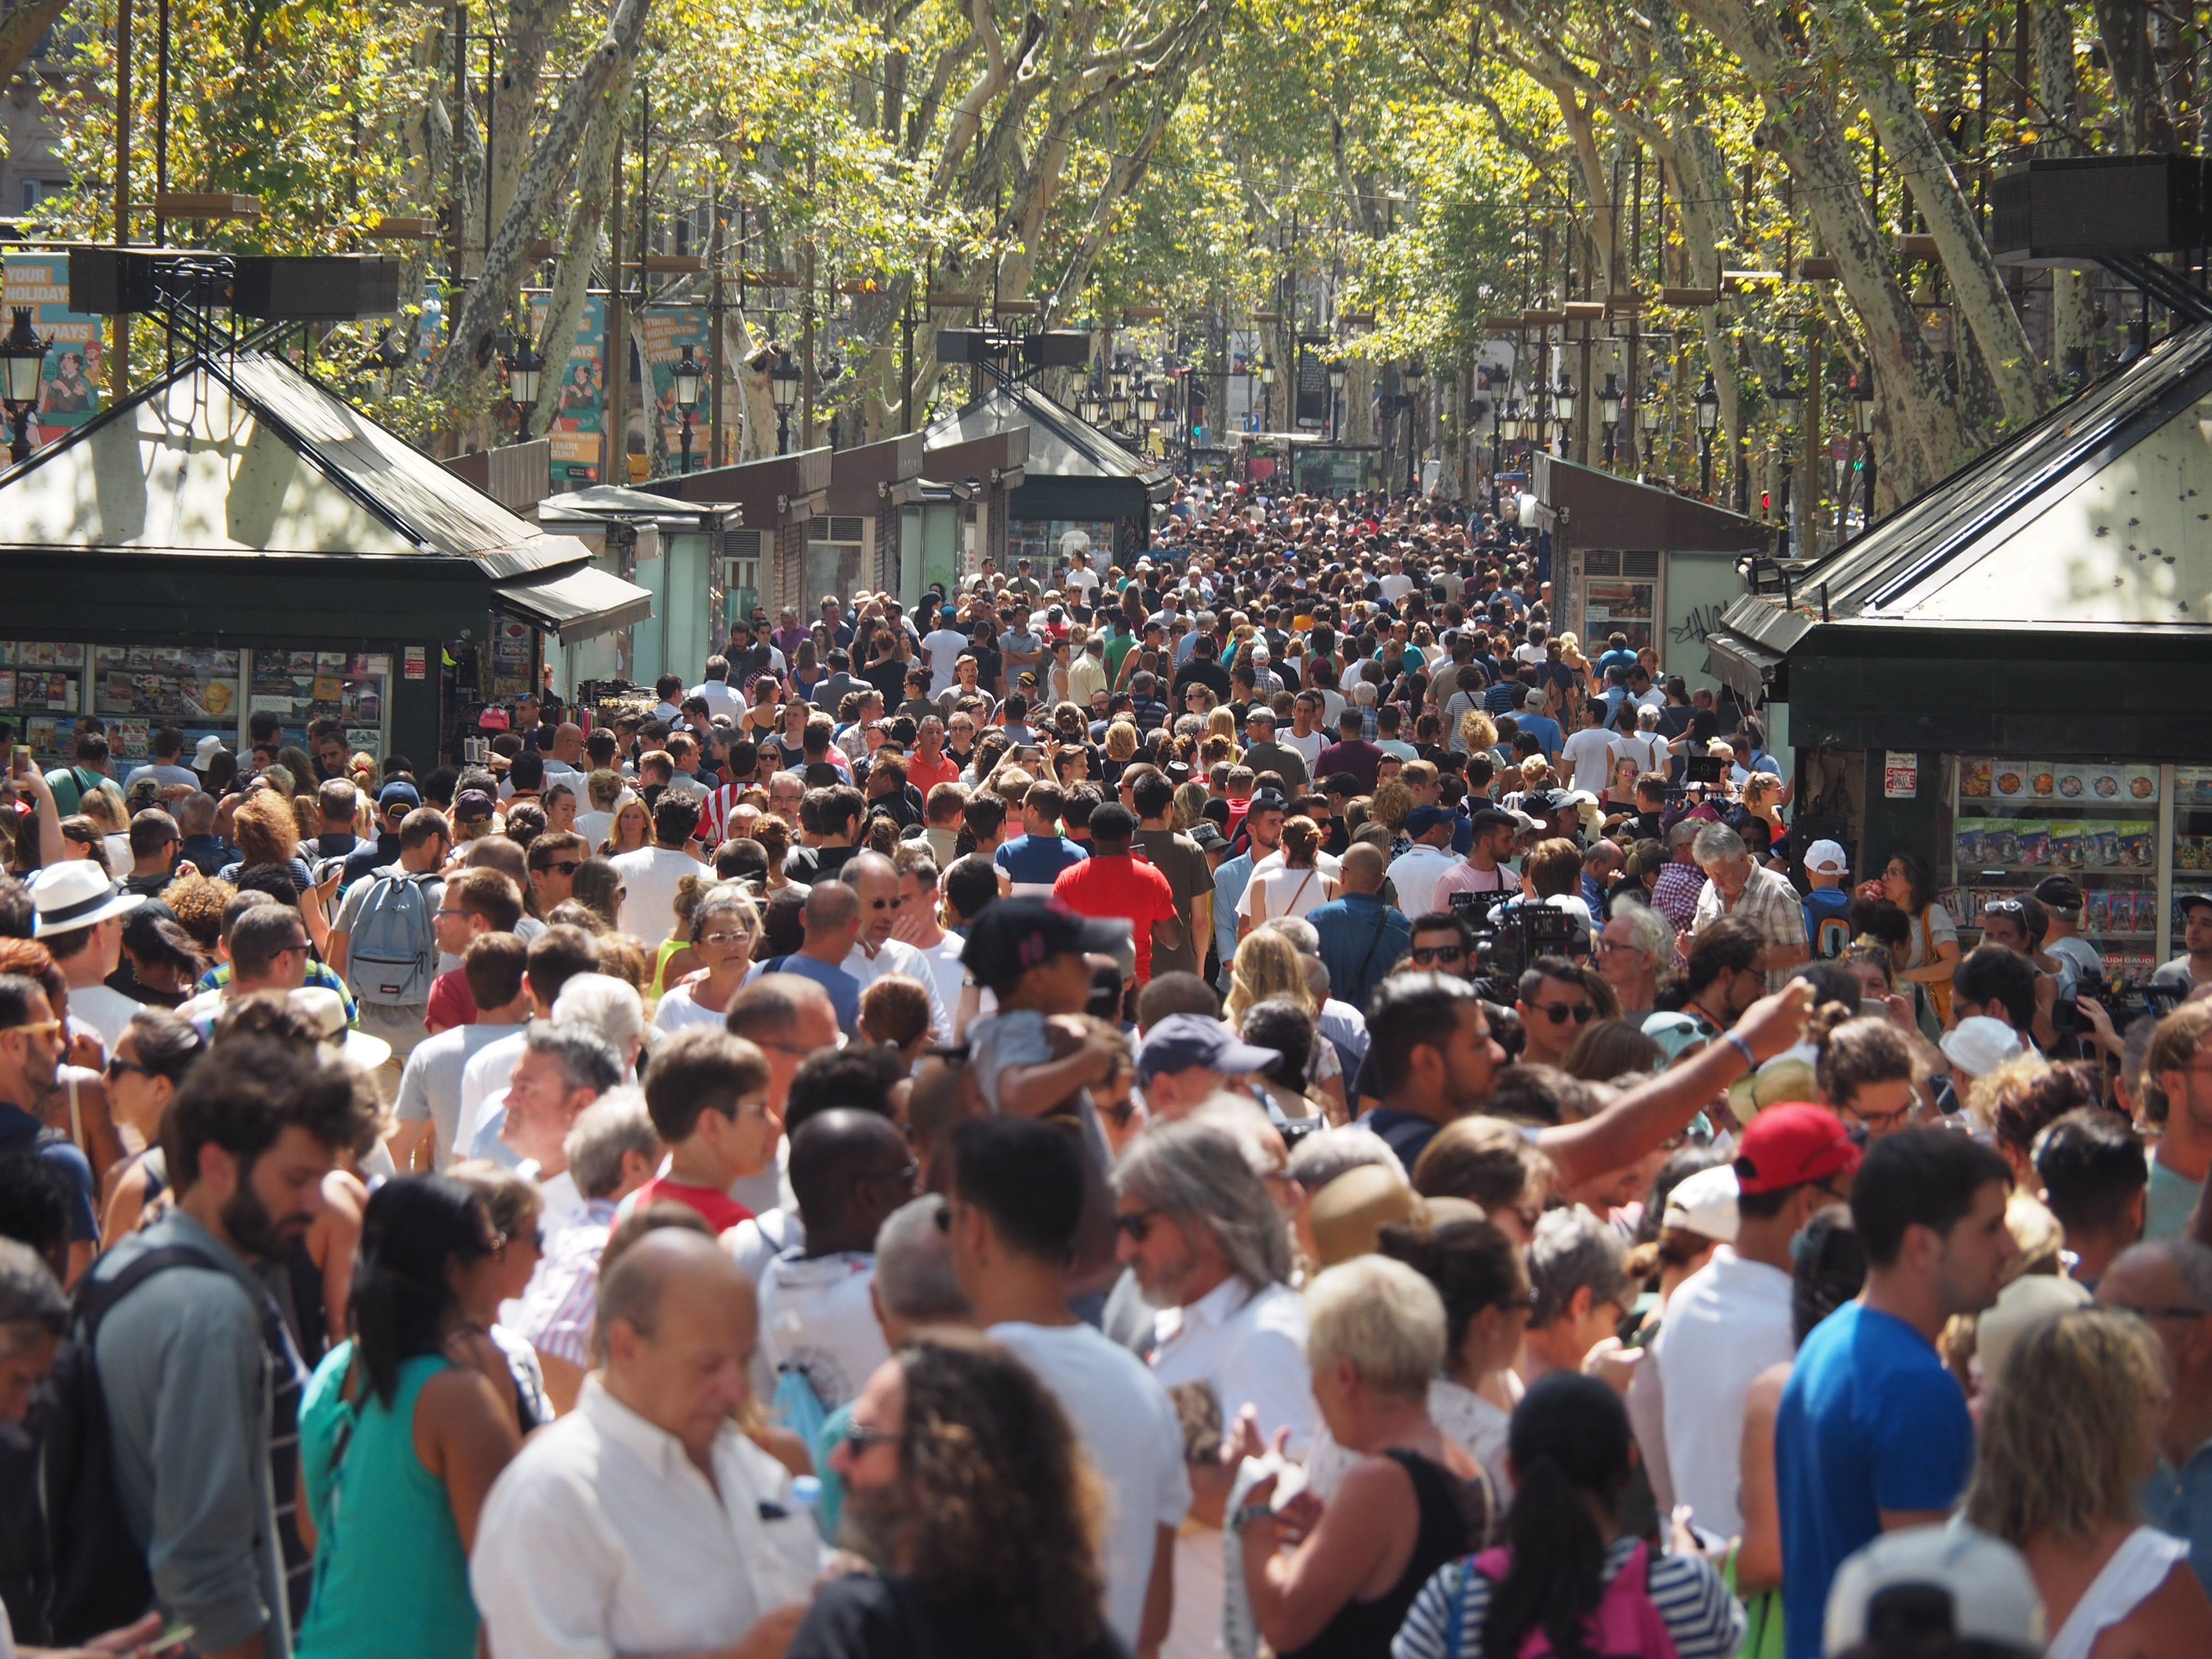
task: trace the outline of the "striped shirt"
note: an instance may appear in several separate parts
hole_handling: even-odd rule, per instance
[[[589,1341],[595,1317],[599,1266],[617,1212],[613,1200],[591,1198],[586,1201],[586,1220],[562,1231],[550,1244],[522,1297],[520,1311],[509,1328],[536,1348],[586,1370],[590,1367]]]
[[[1729,1659],[1742,1640],[1746,1615],[1710,1561],[1693,1555],[1662,1555],[1651,1557],[1646,1589],[1681,1659]],[[1468,1558],[1441,1567],[1419,1593],[1391,1647],[1392,1659],[1486,1659],[1481,1638],[1493,1586],[1491,1580],[1474,1569]],[[1609,1547],[1603,1577],[1608,1584],[1631,1555],[1638,1540],[1622,1536]],[[1456,1653],[1447,1654],[1446,1647],[1455,1599],[1459,1637]]]

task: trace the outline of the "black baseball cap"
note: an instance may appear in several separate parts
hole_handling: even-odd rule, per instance
[[[2080,886],[2070,878],[2059,875],[2044,878],[2033,890],[2033,895],[2038,901],[2053,910],[2070,914],[2079,913],[2084,906],[2084,895]]]
[[[1025,972],[1060,954],[1110,953],[1127,942],[1126,931],[1083,915],[1049,898],[1024,896],[1002,900],[982,909],[972,925],[960,959],[977,982],[997,992],[1013,986]]]

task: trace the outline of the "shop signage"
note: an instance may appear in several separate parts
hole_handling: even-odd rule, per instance
[[[405,647],[404,650],[404,678],[410,681],[422,681],[427,679],[427,647]]]
[[[1884,797],[1892,799],[1908,799],[1915,798],[1917,793],[1918,774],[1917,753],[1905,751],[1886,751],[1884,770]]]

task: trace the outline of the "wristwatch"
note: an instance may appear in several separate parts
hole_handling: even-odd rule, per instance
[[[1263,1517],[1271,1519],[1274,1518],[1274,1512],[1268,1503],[1249,1503],[1240,1507],[1233,1518],[1233,1529],[1240,1534],[1254,1521]]]

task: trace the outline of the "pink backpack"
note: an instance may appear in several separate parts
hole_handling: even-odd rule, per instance
[[[1600,1604],[1584,1624],[1585,1650],[1602,1659],[1679,1659],[1678,1650],[1646,1587],[1650,1559],[1647,1544],[1638,1540],[1629,1557],[1605,1588]],[[1511,1553],[1501,1547],[1474,1557],[1471,1567],[1495,1585],[1503,1582],[1511,1570]],[[1552,1659],[1555,1652],[1548,1637],[1540,1626],[1528,1632],[1515,1659]],[[1464,1596],[1454,1597],[1445,1643],[1446,1659],[1456,1659],[1461,1650],[1461,1628]]]

